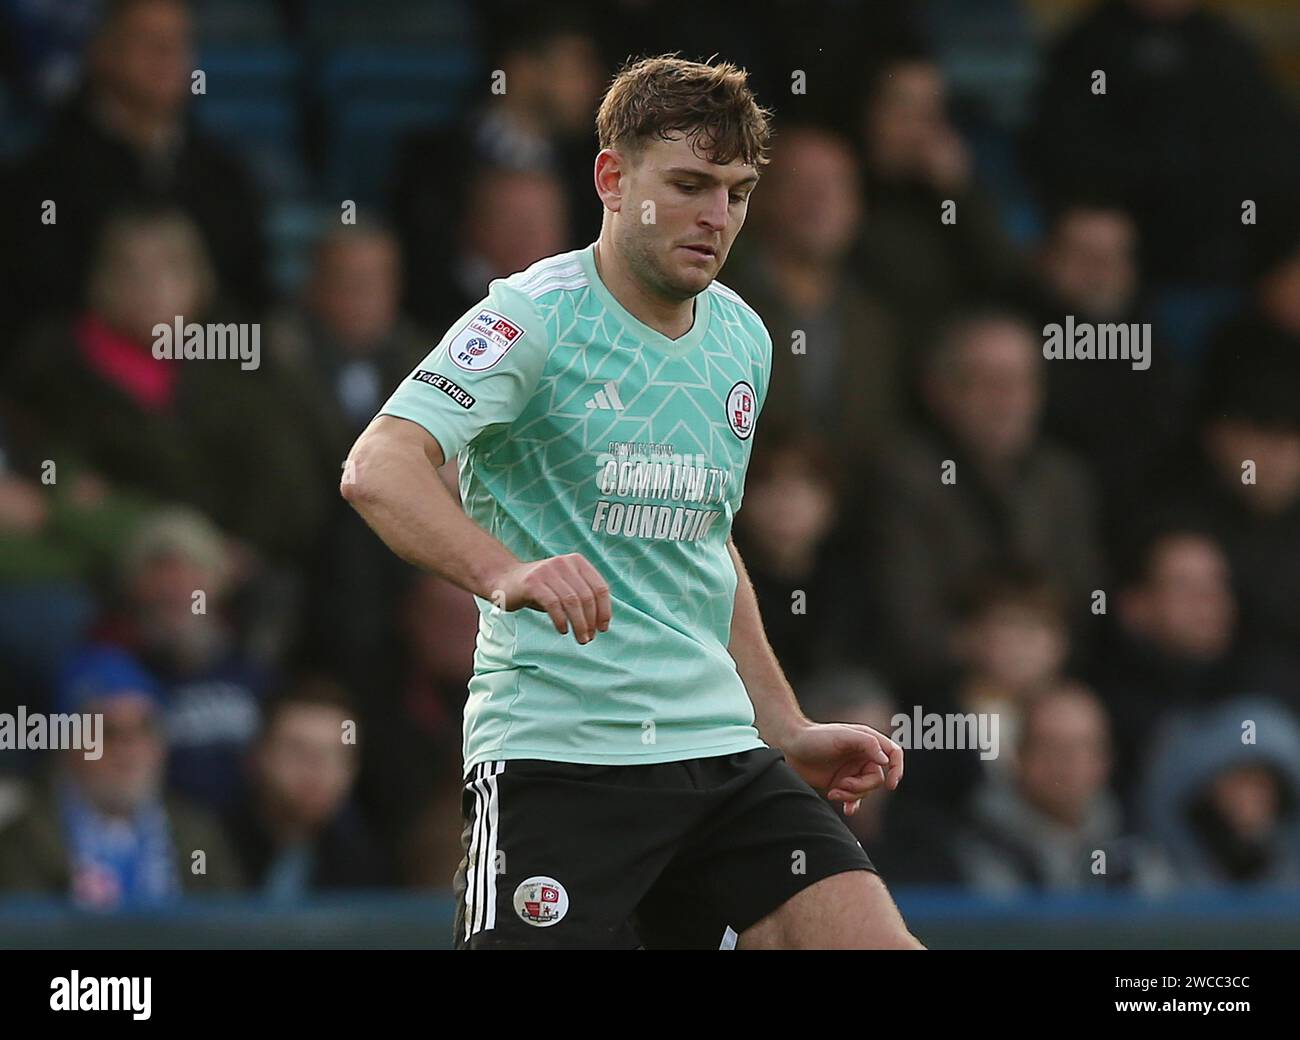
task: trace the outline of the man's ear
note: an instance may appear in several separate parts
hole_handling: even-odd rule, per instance
[[[612,212],[620,212],[624,200],[623,181],[627,166],[627,160],[620,152],[611,148],[604,148],[596,156],[594,167],[594,182],[597,193],[606,209]]]

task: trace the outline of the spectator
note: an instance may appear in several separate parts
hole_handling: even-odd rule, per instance
[[[887,62],[871,80],[862,112],[862,139],[866,162],[866,219],[859,260],[869,285],[900,319],[908,333],[909,353],[914,353],[932,338],[935,328],[947,316],[1017,282],[1020,276],[1020,260],[1001,229],[993,203],[974,182],[972,161],[965,145],[946,113],[946,87],[941,70],[929,60],[907,55]],[[954,204],[951,220],[944,220],[944,206]]]
[[[843,479],[824,439],[802,428],[773,424],[765,427],[749,467],[745,492],[746,506],[737,514],[735,536],[756,594],[767,637],[789,680],[796,686],[829,661],[861,660],[870,625],[856,601],[856,591],[847,584],[846,548],[833,541]]]
[[[357,225],[327,229],[317,243],[311,272],[301,304],[278,315],[270,337],[273,355],[313,414],[321,454],[340,466],[354,440],[390,394],[428,350],[428,340],[400,310],[401,260],[395,238],[384,226],[365,219]],[[328,494],[320,546],[308,569],[305,602],[307,641],[305,652],[324,667],[342,674],[353,688],[373,670],[373,653],[392,629],[402,586],[412,570],[376,539],[358,515],[332,492],[336,481],[322,481],[317,492]]]
[[[1286,665],[1293,685],[1300,672],[1300,616],[1295,609],[1293,591],[1300,582],[1300,408],[1300,380],[1290,378],[1286,372],[1247,368],[1225,373],[1223,381],[1206,396],[1198,428],[1198,445],[1171,459],[1153,486],[1152,501],[1193,517],[1218,539],[1226,552],[1236,582],[1240,612],[1240,631],[1249,635],[1252,651]],[[1278,696],[1294,696],[1293,691],[1277,689]]]
[[[1110,0],[1090,8],[1048,53],[1035,122],[1026,140],[1026,160],[1048,202],[1057,203],[1082,191],[1100,191],[1123,202],[1137,217],[1143,269],[1155,283],[1234,284],[1243,276],[1250,227],[1243,226],[1241,204],[1249,198],[1267,213],[1274,199],[1285,199],[1300,176],[1300,131],[1294,115],[1270,79],[1255,48],[1224,18],[1197,0]],[[1096,72],[1105,72],[1105,94],[1096,91]]]
[[[261,203],[248,175],[225,151],[194,131],[186,118],[193,69],[190,8],[181,0],[112,0],[88,51],[86,89],[61,113],[47,137],[19,170],[15,207],[27,217],[14,226],[19,238],[9,245],[22,259],[13,303],[29,318],[73,311],[84,302],[93,248],[109,215],[122,208],[151,204],[175,205],[195,220],[222,287],[244,307],[259,308],[266,302]],[[42,220],[45,199],[57,205],[55,221]]]
[[[272,678],[242,648],[226,615],[238,560],[218,531],[202,517],[185,510],[167,510],[154,515],[142,523],[124,551],[120,566],[120,597],[99,629],[99,635],[134,651],[160,679],[169,747],[168,784],[194,801],[218,812],[227,804],[237,789],[241,756],[256,734],[260,703]]]
[[[439,792],[439,780],[457,770],[461,760],[461,719],[471,675],[480,615],[472,595],[433,574],[417,573],[408,581],[392,626],[397,645],[357,681],[366,692],[363,720],[373,747],[382,747],[385,753],[368,757],[363,763],[361,796],[369,813],[392,847],[401,848],[410,838],[408,832],[417,816]]]
[[[0,890],[69,895],[78,905],[95,909],[138,909],[167,903],[186,893],[237,888],[238,875],[221,831],[212,819],[163,791],[163,768],[166,752],[157,684],[128,654],[114,648],[92,646],[73,658],[62,675],[55,706],[58,713],[98,714],[102,719],[98,758],[89,749],[62,749],[53,782],[36,796],[23,814],[0,832]]]
[[[1116,539],[1126,522],[1125,509],[1155,466],[1185,431],[1178,427],[1184,416],[1186,378],[1161,341],[1152,341],[1149,368],[1136,371],[1130,364],[1075,358],[1056,358],[1046,369],[1043,431],[1073,450],[1086,461],[1106,507],[1108,527]],[[1128,212],[1110,202],[1080,199],[1064,205],[1051,220],[1035,269],[1036,278],[1027,301],[1034,328],[1065,323],[1068,316],[1078,323],[1130,325],[1148,322],[1140,296],[1136,225]]]
[[[49,460],[13,456],[4,421],[0,416],[0,669],[43,703],[66,656],[81,643],[96,610],[94,592],[114,556],[148,506],[142,501],[114,490],[93,473],[67,459]]]
[[[1109,720],[1094,693],[1077,683],[1066,683],[1036,698],[1026,709],[1012,776],[989,777],[974,796],[972,826],[962,843],[960,858],[973,888],[986,893],[1007,893],[1028,890],[1067,892],[1103,887],[1130,887],[1149,892],[1166,888],[1172,880],[1155,850],[1132,838],[1125,838],[1118,804],[1107,788],[1111,769]]]
[[[558,242],[553,245],[549,222],[545,230],[546,250],[491,276],[514,273],[538,258],[581,245],[598,236],[601,210],[591,181],[594,152],[593,119],[603,76],[596,44],[583,20],[570,12],[540,9],[515,11],[492,28],[489,67],[502,75],[503,87],[451,128],[417,133],[403,144],[397,167],[393,197],[393,225],[401,229],[407,265],[406,307],[420,320],[438,332],[461,312],[447,316],[435,288],[465,276],[454,255],[472,189],[487,168],[544,176],[562,198],[557,215],[549,203],[545,213],[530,213],[528,205],[511,211],[518,225],[494,213],[476,212],[503,233],[492,235],[477,227],[496,250],[508,248],[512,239],[532,240],[529,229],[541,230],[537,220],[559,218]]]
[[[486,295],[489,282],[523,270],[538,260],[566,249],[566,203],[561,182],[551,173],[539,170],[513,170],[498,168],[481,170],[465,191],[465,208],[456,232],[454,249],[446,273],[420,287],[410,306],[428,322],[437,337]]]
[[[1154,751],[1152,768],[1142,799],[1150,835],[1163,846],[1181,882],[1188,885],[1241,884],[1294,888],[1300,881],[1300,733],[1293,715],[1271,700],[1252,698],[1231,702],[1174,720]]]
[[[332,889],[377,887],[390,882],[388,871],[378,855],[373,839],[349,799],[357,770],[356,713],[344,690],[327,677],[308,677],[297,682],[268,704],[261,732],[250,751],[247,789],[226,817],[240,862],[253,887],[276,902],[296,902],[309,894]]]
[[[892,793],[880,787],[862,800],[855,814],[842,818],[892,885],[951,885],[959,883],[962,877],[958,861],[947,838],[955,824],[943,806],[900,796],[904,789]],[[870,726],[883,734],[897,735],[898,703],[875,675],[861,668],[830,661],[795,689],[806,715],[818,721]],[[907,751],[909,771],[914,751]]]
[[[943,333],[926,366],[922,390],[935,426],[909,436],[885,467],[875,493],[875,546],[869,584],[877,589],[882,637],[896,679],[927,686],[941,685],[951,677],[955,596],[981,571],[1010,563],[1038,568],[1063,592],[1071,622],[1087,617],[1090,590],[1104,586],[1104,577],[1094,529],[1094,502],[1087,480],[1073,458],[1039,435],[1042,361],[1034,337],[1018,318],[985,313],[956,320]]]
[[[195,225],[177,210],[148,208],[121,213],[107,221],[92,269],[89,306],[77,319],[43,327],[24,346],[13,373],[13,401],[19,408],[15,434],[31,457],[78,460],[116,488],[197,507],[233,534],[250,541],[273,558],[295,560],[313,551],[327,500],[325,489],[337,480],[337,456],[325,457],[310,414],[303,412],[300,396],[271,359],[261,357],[259,325],[243,330],[252,354],[223,359],[166,357],[155,350],[158,326],[208,326],[216,317],[213,272]]]
[[[907,758],[908,784],[903,798],[945,808],[959,815],[966,807],[972,791],[991,774],[1001,774],[1010,770],[1023,715],[1036,698],[1061,682],[1070,647],[1066,611],[1058,591],[1033,568],[1008,566],[977,575],[959,595],[950,650],[956,671],[953,683],[917,691],[923,714],[958,715],[997,720],[995,758],[979,747],[930,749],[915,743]]]
[[[390,393],[394,384],[407,374],[428,349],[427,338],[399,309],[402,275],[400,250],[393,234],[383,225],[365,219],[350,227],[330,223],[316,243],[311,270],[301,304],[281,313],[273,325],[272,350],[295,384],[316,391],[339,446],[334,453],[340,458]]]
[[[828,130],[795,126],[784,131],[776,143],[773,160],[751,205],[746,242],[725,268],[725,281],[762,315],[773,342],[770,388],[764,407],[764,422],[805,423],[827,438],[853,490],[860,486],[864,457],[881,453],[895,433],[904,399],[897,334],[890,316],[852,277],[847,258],[860,229],[862,208],[859,164],[848,142]]]
[[[1171,714],[1221,701],[1247,680],[1249,664],[1236,640],[1237,605],[1230,566],[1221,546],[1209,533],[1185,525],[1161,529],[1144,544],[1136,570],[1126,577],[1115,600],[1115,626],[1096,658],[1093,676],[1116,724],[1119,789],[1127,805],[1132,804],[1153,739],[1162,721]]]
[[[1291,212],[1275,216],[1270,214],[1266,225],[1257,229],[1259,237],[1252,255],[1252,296],[1246,307],[1211,338],[1202,373],[1202,399],[1212,404],[1216,392],[1243,372],[1265,373],[1291,386],[1300,386],[1300,206],[1292,206]],[[1300,398],[1296,399],[1296,411],[1300,415]]]

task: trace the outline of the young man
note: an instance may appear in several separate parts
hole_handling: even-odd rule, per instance
[[[465,716],[464,860],[455,880],[457,947],[917,947],[865,853],[814,787],[852,812],[867,792],[902,778],[902,749],[866,725],[814,725],[803,716],[763,633],[752,589],[729,535],[767,386],[772,343],[758,315],[715,279],[742,224],[769,136],[768,113],[757,106],[741,69],[664,57],[640,61],[619,73],[599,108],[595,186],[605,211],[598,241],[493,282],[485,300],[456,323],[355,444],[341,491],[396,554],[475,593],[482,618]],[[434,471],[458,455],[463,513]]]

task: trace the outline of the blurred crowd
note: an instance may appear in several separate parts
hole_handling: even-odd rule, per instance
[[[591,184],[594,111],[607,78],[627,56],[670,51],[743,63],[776,118],[772,156],[722,278],[761,314],[773,336],[773,375],[736,531],[775,650],[809,716],[895,729],[895,714],[997,715],[1001,752],[914,747],[899,792],[873,795],[849,823],[892,885],[955,885],[991,892],[1300,884],[1300,126],[1295,95],[1240,24],[1196,0],[1116,0],[1076,5],[1047,31],[1041,2],[781,2],[753,6],[624,0],[587,4],[368,3],[395,56],[419,41],[400,34],[416,7],[471,64],[470,86],[440,119],[390,132],[374,197],[327,189],[328,118],[294,148],[306,176],[290,196],[235,136],[214,135],[197,116],[226,89],[215,74],[196,96],[191,75],[212,34],[228,41],[255,6],[259,46],[300,52],[305,76],[330,55],[316,30],[329,4],[87,0],[52,6],[8,0],[2,113],[33,132],[8,136],[0,229],[0,711],[102,712],[104,754],[0,750],[0,892],[62,893],[89,907],[146,906],[188,891],[252,890],[278,901],[341,887],[446,887],[460,857],[460,716],[479,616],[471,596],[394,558],[337,495],[346,450],[397,383],[494,279],[596,238],[601,212]],[[153,327],[184,320],[259,325],[260,364],[153,358]],[[1151,361],[1044,359],[1043,326],[1073,321],[1151,325]],[[309,235],[286,234],[283,214],[313,211]],[[977,73],[981,56],[1023,79]]]

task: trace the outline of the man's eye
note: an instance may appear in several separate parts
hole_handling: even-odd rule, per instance
[[[681,190],[688,193],[692,193],[698,189],[696,185],[684,182],[679,182],[675,185]]]
[[[746,195],[740,195],[732,194],[730,197],[731,204],[736,204],[744,202],[748,199]]]

